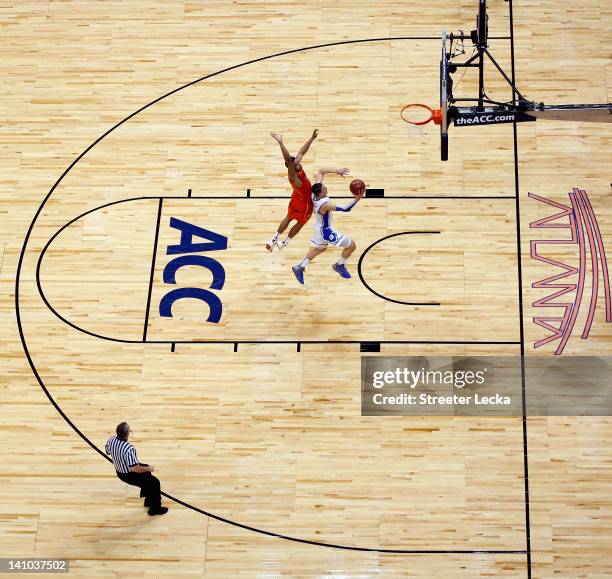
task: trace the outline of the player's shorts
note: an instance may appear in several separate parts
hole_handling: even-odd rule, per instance
[[[315,247],[319,249],[325,248],[329,246],[345,248],[351,245],[351,239],[340,232],[330,229],[326,229],[323,233],[319,232],[315,233],[311,240],[311,244]]]
[[[302,224],[306,224],[310,218],[312,214],[313,209],[312,204],[305,203],[298,199],[292,198],[289,204],[288,209],[288,218],[291,220],[295,220]]]

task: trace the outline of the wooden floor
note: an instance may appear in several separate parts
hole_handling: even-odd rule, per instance
[[[425,9],[417,2],[220,2],[26,2],[2,8],[4,83],[0,132],[1,374],[4,440],[0,478],[0,555],[69,558],[74,577],[214,576],[602,577],[612,575],[612,420],[608,417],[453,418],[361,417],[359,341],[382,341],[380,355],[553,355],[558,341],[533,349],[546,332],[531,320],[543,312],[531,304],[545,295],[531,284],[554,274],[550,266],[530,258],[530,242],[549,234],[528,224],[557,212],[528,196],[529,192],[566,204],[573,187],[586,190],[611,253],[610,125],[543,122],[518,126],[516,167],[512,125],[451,130],[450,161],[440,163],[437,130],[427,127],[423,136],[412,135],[398,117],[402,105],[412,101],[436,104],[440,31],[473,28],[477,2],[447,0]],[[609,4],[593,0],[573,4],[489,1],[491,49],[505,70],[511,69],[511,37],[519,86],[530,99],[551,103],[608,102],[612,88]],[[352,213],[335,215],[337,227],[357,242],[347,283],[329,269],[338,252],[325,252],[307,268],[307,288],[298,287],[289,268],[307,252],[311,224],[281,253],[268,254],[262,246],[285,213],[289,191],[280,153],[268,133],[279,130],[293,153],[316,126],[321,132],[303,164],[311,175],[321,166],[346,166],[386,197],[365,199]],[[211,273],[191,267],[177,272],[177,286],[164,282],[164,271],[181,236],[171,217],[228,237],[228,247],[213,254],[225,270],[220,323],[207,323],[208,307],[197,301],[176,301],[172,318],[160,316],[159,303],[169,290],[185,286],[210,287]],[[132,488],[117,481],[111,466],[96,452],[122,419],[131,423],[140,458],[155,465],[171,510],[165,517],[148,518]],[[590,338],[582,340],[577,329],[564,350],[565,355],[612,355],[612,324],[605,323],[605,296],[600,294]],[[486,82],[491,95],[505,100],[512,96],[491,70]],[[329,176],[330,195],[347,197],[348,180]],[[469,95],[477,80],[467,74],[457,90]],[[15,313],[16,276],[19,266],[19,325]]]

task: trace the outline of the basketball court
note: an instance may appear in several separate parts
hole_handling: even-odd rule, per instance
[[[2,360],[4,451],[0,509],[2,558],[68,559],[73,577],[218,576],[594,577],[612,574],[610,416],[528,415],[525,402],[537,387],[525,370],[527,358],[612,357],[612,302],[606,253],[612,254],[610,167],[610,9],[602,3],[488,1],[488,49],[495,60],[481,70],[453,66],[474,56],[469,32],[477,27],[478,1],[443,2],[434,6],[384,0],[376,3],[121,3],[30,2],[8,8],[2,151]],[[524,412],[515,416],[366,416],[362,411],[362,358],[500,356],[520,360]],[[331,269],[340,252],[330,248],[309,265],[303,287],[290,270],[308,252],[312,220],[282,252],[263,248],[286,212],[291,190],[281,154],[269,132],[278,130],[293,155],[316,127],[320,133],[302,163],[311,178],[320,167],[350,167],[352,177],[326,176],[331,199],[348,203],[351,177],[366,181],[367,194],[352,212],[335,214],[335,227],[355,240],[358,248],[346,264],[353,277],[343,280]],[[122,420],[129,421],[140,460],[155,465],[169,513],[148,518],[135,489],[118,481],[103,446]],[[460,126],[479,115],[511,115],[517,88],[535,104],[529,122],[501,120],[486,126]],[[423,103],[440,110],[440,120],[415,129],[401,119],[407,103]],[[485,85],[482,99],[504,105],[492,111],[463,105]],[[575,120],[577,103],[590,103]]]

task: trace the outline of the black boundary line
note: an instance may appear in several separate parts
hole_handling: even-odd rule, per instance
[[[404,554],[501,554],[505,555],[510,554],[525,554],[525,550],[465,550],[457,549],[441,550],[417,549],[412,550],[396,549],[374,548],[345,546],[310,540],[290,537],[280,534],[259,529],[220,517],[193,506],[164,492],[160,493],[167,498],[195,511],[220,521],[225,522],[237,527],[269,536],[289,540],[300,543],[326,547],[331,547],[339,549],[366,552],[374,552]]]
[[[159,234],[163,202],[163,198],[160,198],[158,206],[158,210],[155,234],[153,250],[149,284],[147,301],[143,333],[143,343],[146,342],[147,332],[148,330],[149,314],[152,292],[154,274],[155,268],[157,249]],[[37,267],[37,279],[38,277],[38,269]],[[41,260],[43,254],[41,252]]]
[[[367,42],[402,40],[439,40],[435,37],[395,37],[342,41],[290,50],[250,60],[215,72],[177,88],[150,102],[123,119],[105,132],[72,161],[56,181],[39,206],[27,230],[21,250],[16,272],[15,289],[15,313],[20,339],[28,362],[36,379],[49,401],[63,419],[81,439],[108,462],[113,462],[110,458],[83,434],[64,412],[51,395],[36,368],[25,339],[20,310],[20,277],[27,246],[36,223],[44,207],[55,190],[65,177],[79,161],[105,137],[134,116],[165,98],[177,92],[204,80],[238,68],[276,57],[319,48]],[[353,547],[306,540],[274,533],[252,527],[215,515],[184,502],[166,493],[161,493],[166,497],[190,509],[227,524],[269,536],[286,539],[295,542],[348,550],[395,553],[446,554],[458,553],[469,554],[525,554],[523,550],[406,550]],[[40,259],[37,266],[37,284],[40,292],[39,274]],[[495,37],[499,39],[509,39],[506,37]]]
[[[528,455],[528,441],[526,407],[526,386],[524,319],[521,241],[520,192],[518,153],[518,136],[517,123],[513,122],[513,131],[514,168],[515,188],[515,201],[517,244],[517,256],[519,311],[520,343],[521,373],[522,417],[523,455],[524,479],[525,532],[526,538],[527,575],[529,579],[532,575],[531,546],[530,513]],[[511,66],[511,75],[513,86],[513,100],[517,97],[516,88],[515,50],[514,37],[514,23],[513,0],[509,0],[510,32]]]
[[[188,193],[187,197],[190,198],[192,197],[192,189],[190,188],[188,189]],[[181,198],[183,197],[178,197]]]
[[[175,352],[176,348],[176,344],[177,343],[173,342],[171,344],[171,352]]]
[[[419,306],[440,306],[440,303],[436,302],[410,302],[392,299],[387,297],[371,288],[367,282],[366,282],[362,273],[363,265],[363,261],[368,252],[378,244],[388,239],[402,235],[425,234],[440,234],[440,231],[407,231],[388,235],[374,242],[364,250],[358,261],[358,275],[362,283],[371,293],[384,300],[402,305]]]

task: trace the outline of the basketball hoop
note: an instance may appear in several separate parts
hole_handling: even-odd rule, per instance
[[[442,121],[442,114],[440,109],[433,109],[427,105],[418,103],[412,103],[406,105],[401,109],[400,116],[406,122],[416,127],[420,127],[432,121],[437,125],[441,125]],[[429,112],[429,116],[427,116],[427,112]]]
[[[400,115],[403,120],[409,124],[409,132],[412,136],[416,136],[420,137],[424,135],[423,128],[424,126],[433,120],[436,125],[441,125],[442,121],[441,109],[433,109],[427,105],[418,103],[412,103],[404,106],[401,110]]]

